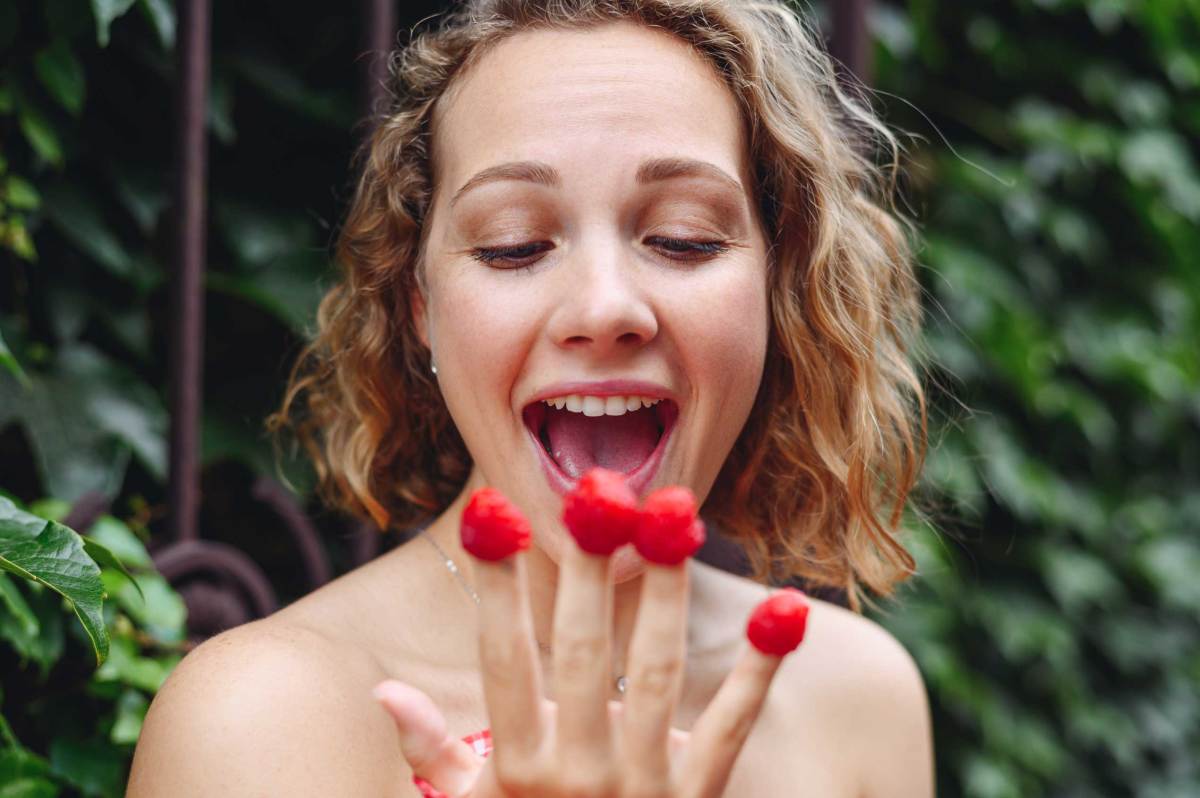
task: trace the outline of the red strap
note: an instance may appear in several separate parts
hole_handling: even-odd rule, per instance
[[[463,738],[464,742],[471,746],[475,753],[482,757],[487,757],[493,749],[490,730],[485,729],[477,733]],[[414,775],[413,781],[424,798],[450,798],[423,779]]]

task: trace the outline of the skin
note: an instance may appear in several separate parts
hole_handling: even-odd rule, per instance
[[[568,536],[560,521],[561,500],[546,481],[520,414],[535,392],[560,381],[639,377],[662,385],[674,395],[681,412],[664,460],[650,488],[679,483],[705,497],[750,411],[762,372],[767,340],[766,243],[755,210],[740,117],[728,91],[684,43],[629,25],[615,25],[601,32],[527,33],[499,45],[453,92],[435,120],[435,190],[425,252],[426,297],[417,297],[418,324],[431,348],[446,403],[476,463],[467,488],[495,485],[530,517],[536,545],[528,564],[535,584],[552,585]],[[613,561],[617,649],[624,650],[632,624],[642,563],[628,548]],[[487,183],[451,199],[471,177],[487,167],[516,160],[546,163],[562,176],[558,188],[511,180]],[[666,157],[695,159],[719,169],[733,185],[709,178],[680,178],[638,186],[634,176],[643,161]],[[471,256],[475,250],[540,242],[551,247],[534,262],[484,264]],[[716,258],[669,251],[658,238],[724,242],[730,249]],[[548,640],[554,592],[535,589],[531,605],[540,640]],[[567,62],[562,61],[563,38],[587,43]]]
[[[520,415],[533,393],[558,380],[634,377],[662,383],[680,404],[680,422],[652,488],[681,483],[703,499],[746,419],[761,377],[767,335],[766,250],[750,182],[742,125],[732,96],[704,60],[669,35],[621,23],[582,31],[525,32],[495,47],[454,87],[435,119],[435,197],[425,244],[426,292],[414,299],[418,324],[432,350],[445,400],[477,464],[461,497],[428,529],[484,600],[478,610],[426,541],[417,540],[372,561],[273,615],[213,638],[183,660],[149,709],[127,795],[411,795],[414,769],[442,787],[473,795],[654,794],[709,795],[742,795],[866,798],[934,795],[928,707],[918,671],[905,650],[873,622],[814,599],[805,643],[783,661],[748,650],[742,630],[765,588],[693,561],[678,567],[647,566],[629,549],[604,559],[579,552],[557,519],[562,502],[545,481]],[[533,521],[534,547],[500,564],[473,563],[458,543],[457,524],[468,493],[488,483],[504,491]],[[634,176],[646,158],[693,158],[715,167],[741,185],[690,177],[639,185]],[[480,169],[525,159],[547,164],[560,175],[556,187],[514,180],[489,182],[450,200]],[[472,259],[474,249],[546,243],[527,271]],[[681,262],[660,243],[663,238],[727,241],[728,249],[716,256]],[[485,766],[454,741],[490,725],[498,747]],[[613,672],[629,674],[631,690],[620,710],[609,707]],[[382,681],[380,704],[370,693]]]

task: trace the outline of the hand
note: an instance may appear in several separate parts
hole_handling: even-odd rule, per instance
[[[689,734],[670,727],[684,676],[688,586],[685,549],[680,563],[647,565],[627,666],[628,685],[624,703],[609,702],[612,586],[608,577],[609,555],[589,553],[573,545],[564,549],[556,602],[552,650],[555,703],[542,699],[541,679],[529,605],[522,553],[476,560],[474,571],[480,600],[480,649],[483,684],[494,750],[486,760],[447,732],[443,716],[427,695],[392,679],[378,685],[376,695],[396,721],[403,753],[414,773],[446,795],[464,798],[504,798],[542,796],[679,796],[683,798],[720,797],[735,761],[759,713],[782,656],[762,653],[758,648],[780,651],[776,634],[773,646],[762,646],[763,611],[755,612],[756,646],[747,648]],[[639,549],[660,560],[663,547],[639,542]]]

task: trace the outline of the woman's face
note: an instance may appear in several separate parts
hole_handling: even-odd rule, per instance
[[[447,406],[475,462],[474,484],[494,484],[529,514],[538,546],[555,561],[566,534],[560,522],[561,495],[582,471],[596,464],[624,472],[640,496],[669,483],[688,486],[703,500],[751,410],[762,373],[768,333],[766,245],[756,210],[743,128],[734,97],[707,63],[680,40],[629,22],[588,29],[520,33],[496,46],[446,95],[435,119],[435,190],[426,241],[427,294],[419,321],[432,353]],[[637,555],[627,550],[614,559],[618,581],[638,571]],[[637,399],[660,400],[649,408]]]

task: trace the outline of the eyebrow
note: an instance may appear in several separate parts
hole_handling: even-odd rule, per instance
[[[699,177],[714,180],[741,194],[744,190],[741,182],[713,164],[700,160],[685,158],[666,157],[646,160],[639,165],[635,178],[636,184],[643,185],[679,178]],[[561,177],[553,167],[542,162],[532,161],[521,161],[504,163],[483,169],[464,183],[450,200],[450,208],[465,194],[471,190],[488,183],[509,180],[528,182],[554,188],[561,184]]]

